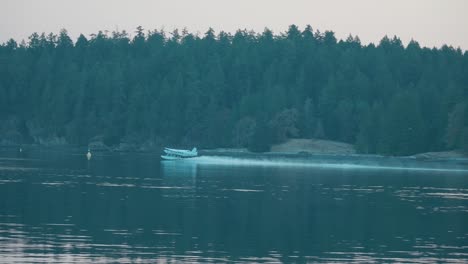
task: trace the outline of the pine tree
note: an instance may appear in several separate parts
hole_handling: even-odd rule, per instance
[[[160,144],[197,145],[201,147],[244,146],[259,151],[266,151],[272,144],[294,137],[319,138],[344,141],[355,144],[359,152],[395,155],[409,155],[418,152],[468,148],[467,130],[468,124],[468,53],[448,46],[430,49],[422,47],[413,40],[405,48],[398,37],[384,37],[378,45],[361,43],[357,36],[350,36],[344,40],[338,40],[332,31],[320,32],[307,25],[304,29],[292,24],[286,32],[275,34],[267,28],[259,34],[246,30],[238,30],[234,35],[221,31],[217,34],[211,27],[202,35],[176,30],[168,34],[163,30],[145,30],[138,26],[132,38],[124,31],[100,31],[87,38],[81,34],[74,43],[65,29],[57,34],[32,33],[27,42],[19,43],[11,39],[0,45],[0,136],[9,134],[12,139],[23,140],[29,135],[38,143],[56,137],[64,137],[69,143],[86,145],[92,140],[103,140],[110,145],[131,141],[140,142],[152,140]]]

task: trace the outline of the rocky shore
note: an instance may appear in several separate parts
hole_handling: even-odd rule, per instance
[[[267,155],[271,156],[278,155],[297,156],[320,155],[358,156],[365,157],[386,157],[381,155],[374,155],[358,154],[352,144],[341,142],[317,139],[290,139],[283,143],[272,146],[270,151],[260,154],[263,155]],[[403,158],[423,160],[442,159],[468,159],[468,156],[459,151],[453,150],[454,151],[430,152],[417,154],[409,156],[401,156]],[[202,153],[210,155],[232,155],[236,156],[241,155],[260,155],[257,153],[253,153],[244,148],[220,148],[218,149],[201,150]]]
[[[270,152],[258,153],[251,152],[245,148],[228,148],[202,149],[198,150],[201,155],[220,155],[225,156],[229,155],[236,156],[282,156],[280,155],[293,156],[326,155],[351,156],[360,156],[385,157],[381,155],[368,155],[358,154],[352,144],[334,141],[318,139],[289,139],[286,142],[272,146]],[[140,143],[123,142],[117,145],[111,146],[107,146],[101,140],[97,139],[90,142],[88,146],[92,151],[127,152],[151,152],[160,153],[165,146],[161,142],[147,141]],[[0,147],[20,147],[24,148],[31,147],[64,148],[68,148],[79,147],[67,143],[64,139],[56,138],[42,139],[33,144],[20,144],[10,141],[0,140]],[[450,151],[434,152],[421,153],[403,157],[420,160],[468,159],[468,156],[459,151],[454,150]],[[193,146],[187,146],[188,149]]]

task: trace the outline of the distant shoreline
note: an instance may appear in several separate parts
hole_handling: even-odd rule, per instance
[[[377,154],[345,154],[331,153],[309,152],[252,152],[247,150],[222,148],[224,149],[208,149],[199,151],[200,155],[213,156],[226,156],[242,158],[273,158],[277,157],[294,158],[302,158],[325,157],[344,158],[367,159],[394,159],[405,160],[428,161],[468,161],[468,157],[459,153],[454,151],[421,153],[408,156],[389,156]]]
[[[217,154],[224,155],[263,155],[272,156],[277,155],[300,156],[311,156],[322,155],[329,156],[333,155],[338,156],[349,156],[374,157],[412,158],[422,160],[439,159],[443,160],[456,159],[468,159],[468,157],[459,151],[454,150],[450,151],[430,152],[420,153],[404,156],[393,156],[377,154],[367,154],[357,153],[354,147],[354,145],[342,142],[317,139],[290,139],[283,143],[272,146],[270,151],[261,153],[252,152],[244,148],[225,148],[201,150],[204,153],[211,155]]]
[[[354,145],[342,142],[318,139],[290,139],[283,143],[273,145],[270,151],[264,152],[252,152],[245,148],[227,148],[199,149],[200,155],[215,155],[245,157],[271,157],[280,156],[297,157],[320,156],[351,156],[358,157],[401,158],[407,158],[421,160],[449,160],[468,159],[468,156],[457,150],[419,153],[406,156],[394,156],[378,154],[364,154],[356,152]],[[103,152],[136,152],[157,153],[161,152],[164,146],[141,144],[122,143],[118,146],[110,147],[100,142],[95,142],[89,145],[92,151]],[[68,148],[84,149],[88,147],[65,144],[0,144],[0,148],[21,148],[24,150],[31,148],[70,149]]]

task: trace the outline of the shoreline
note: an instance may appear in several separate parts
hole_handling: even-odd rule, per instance
[[[247,151],[241,151],[237,149],[230,150],[228,149],[214,149],[210,150],[200,150],[199,152],[201,156],[215,156],[239,158],[273,159],[282,158],[301,160],[301,159],[308,160],[313,159],[336,160],[353,160],[358,162],[365,161],[383,162],[387,161],[402,162],[435,162],[449,163],[451,162],[468,166],[468,157],[462,155],[452,156],[448,155],[446,156],[442,155],[438,156],[426,156],[426,153],[422,153],[409,156],[390,156],[375,154],[343,154],[321,153],[316,152],[314,153],[303,152],[299,153],[293,152],[270,152],[258,153]]]
[[[429,161],[468,161],[468,156],[457,150],[418,153],[411,155],[399,156],[376,154],[364,154],[355,152],[353,145],[340,142],[324,140],[307,139],[309,147],[302,145],[297,146],[298,141],[304,141],[304,139],[293,139],[293,145],[297,145],[292,147],[288,142],[272,146],[271,150],[267,152],[252,152],[245,148],[225,148],[203,149],[199,150],[200,155],[217,156],[221,156],[267,158],[281,157],[296,158],[327,157],[356,158],[363,159],[367,158],[374,159],[395,159]],[[95,152],[134,153],[147,153],[160,154],[165,146],[150,145],[150,146],[124,143],[119,146],[110,147],[102,144],[87,146],[82,146],[67,144],[0,144],[0,149],[15,149],[24,151],[28,149],[59,150],[73,149],[78,150],[85,150],[88,148]],[[319,147],[314,145],[310,142],[318,143]]]
[[[272,151],[260,153],[251,152],[246,149],[226,148],[220,148],[216,149],[203,149],[199,150],[199,157],[207,159],[211,162],[215,162],[219,159],[226,164],[226,162],[235,164],[239,162],[265,162],[269,164],[277,163],[280,164],[314,164],[318,166],[353,166],[365,168],[369,167],[376,168],[426,168],[436,171],[442,169],[468,170],[468,157],[464,156],[459,153],[453,151],[445,152],[434,152],[424,153],[408,156],[389,156],[373,154],[304,152],[306,151],[298,152],[291,151],[277,152]],[[82,155],[84,159],[87,151],[87,146],[76,146],[66,145],[54,146],[32,145],[21,145],[22,151],[19,150],[19,145],[15,146],[0,146],[0,151],[17,152],[17,154],[23,156],[29,153],[40,152],[69,152],[75,155]],[[129,155],[133,154],[140,155],[149,155],[154,156],[155,161],[160,161],[163,148],[147,150],[131,150],[127,151],[102,149],[91,151],[97,155]]]

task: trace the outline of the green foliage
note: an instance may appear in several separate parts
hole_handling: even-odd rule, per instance
[[[32,33],[27,44],[9,40],[0,47],[0,136],[10,141],[41,142],[46,138],[61,137],[74,144],[87,145],[91,139],[102,138],[105,144],[114,145],[124,142],[144,142],[151,140],[164,144],[206,147],[246,147],[255,151],[267,151],[272,144],[296,137],[331,139],[354,143],[360,152],[406,155],[418,152],[451,149],[468,149],[468,91],[468,53],[445,46],[440,49],[422,48],[414,40],[405,48],[399,38],[384,37],[378,45],[362,45],[357,36],[350,36],[345,40],[337,40],[333,32],[314,32],[309,25],[302,31],[294,24],[287,31],[278,35],[266,28],[261,34],[241,29],[233,35],[223,32],[217,33],[211,28],[201,36],[176,30],[167,35],[163,30],[146,31],[141,27],[136,28],[132,38],[125,31],[108,33],[100,31],[89,38],[80,35],[74,43],[65,29],[57,35]]]
[[[263,120],[259,120],[257,123],[252,139],[247,146],[250,151],[257,152],[266,152],[270,150],[270,147],[273,142],[272,132],[271,132],[270,128],[267,123]]]
[[[446,131],[446,142],[448,147],[452,148],[461,149],[464,153],[468,154],[468,103],[457,103],[454,107],[450,114],[449,114],[447,130]]]
[[[408,155],[417,153],[425,150],[425,137],[426,131],[420,111],[419,100],[416,96],[405,92],[403,92],[396,95],[390,102],[384,114],[381,134],[378,148],[378,152],[389,154],[402,155]]]
[[[269,123],[269,128],[273,136],[274,142],[278,143],[282,143],[288,138],[298,137],[299,132],[297,127],[298,117],[298,111],[295,109],[286,109],[278,113],[277,113]]]
[[[253,144],[253,138],[255,134],[256,128],[256,122],[253,118],[247,117],[245,117],[241,119],[236,123],[233,133],[233,142],[234,146],[239,147],[247,147]]]

